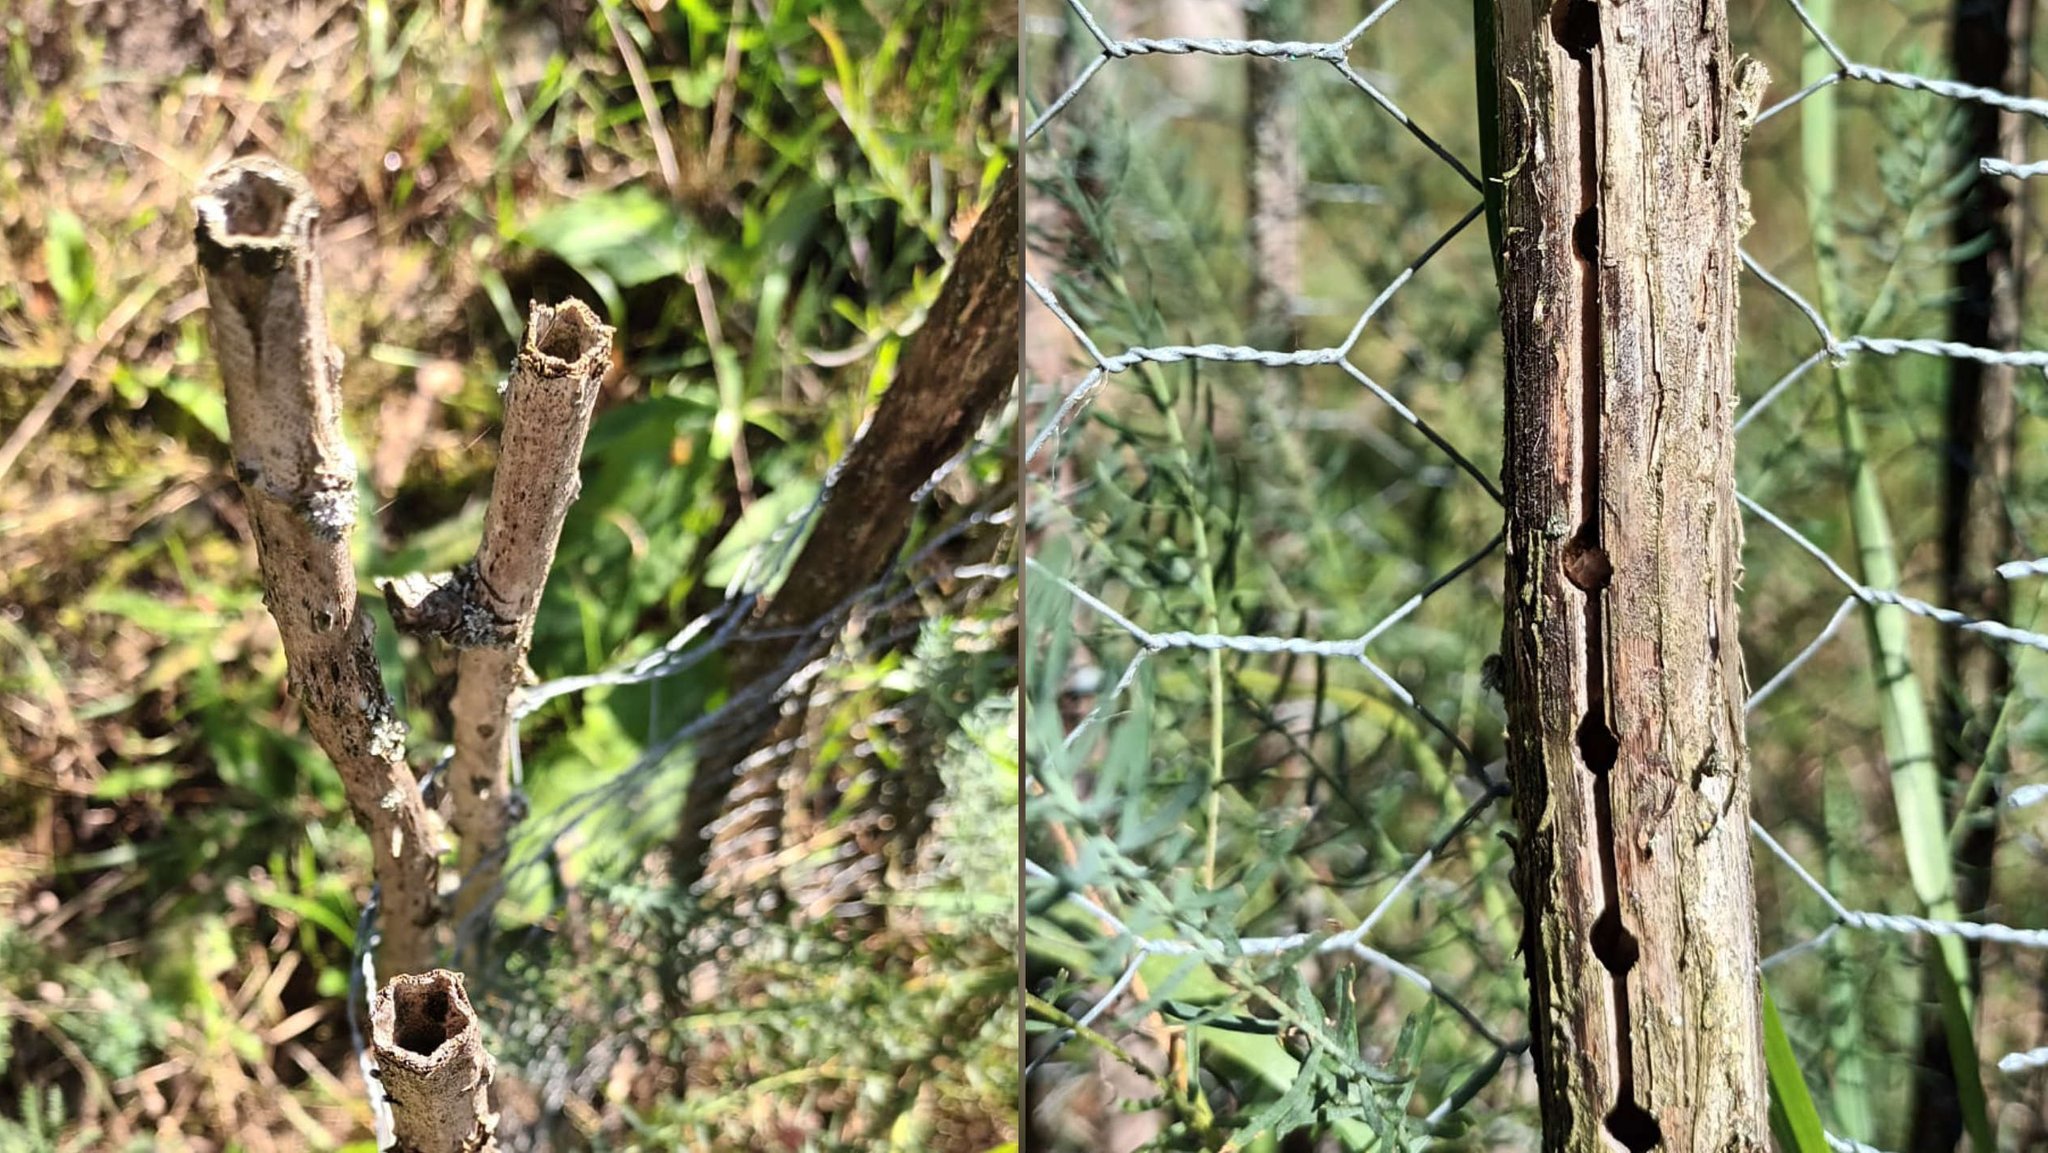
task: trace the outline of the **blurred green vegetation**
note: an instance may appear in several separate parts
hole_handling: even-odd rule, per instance
[[[321,194],[327,302],[365,494],[357,563],[363,579],[450,566],[473,551],[491,471],[496,399],[529,300],[581,296],[622,330],[530,657],[540,678],[597,671],[645,656],[721,598],[746,560],[810,500],[871,406],[1011,151],[1015,98],[1014,17],[996,4],[596,2],[89,5],[36,0],[8,8],[0,83],[0,716],[0,1148],[367,1148],[369,1116],[342,1009],[369,863],[331,768],[298,724],[233,481],[189,241],[189,190],[212,164],[257,149],[306,172]],[[899,862],[891,906],[864,938],[796,919],[755,926],[764,946],[733,961],[735,1027],[712,1016],[633,1043],[641,1070],[689,1067],[689,1078],[619,1073],[620,1050],[533,1053],[504,1037],[506,1073],[537,1080],[554,1061],[553,1147],[742,1148],[772,1130],[807,1148],[985,1149],[1014,1136],[1013,882],[968,850],[1014,813],[1015,750],[998,713],[1013,696],[1008,593],[926,591],[889,611],[904,641],[850,647],[817,689],[814,771],[834,801],[816,822],[829,831],[911,758],[946,766],[923,857]],[[556,864],[589,897],[573,933],[555,918],[563,895],[528,884],[505,929],[591,949],[502,975],[482,1009],[493,1030],[549,983],[582,984],[580,1028],[621,1005],[590,1000],[597,967],[643,957],[637,908],[660,897],[629,832],[661,837],[631,795],[586,823]],[[726,693],[715,658],[675,678],[557,698],[526,724],[525,784],[539,820],[603,783]],[[384,665],[410,715],[416,763],[432,764],[446,730],[446,656],[398,639],[380,619]],[[984,447],[933,500],[920,540],[1011,491],[1009,455]]]
[[[1420,708],[1354,660],[1182,649],[1153,653],[1077,595],[1085,591],[1144,629],[1337,640],[1359,637],[1484,548],[1500,526],[1500,507],[1441,450],[1338,368],[1145,362],[1109,379],[1056,451],[1032,463],[1027,586],[1027,857],[1055,875],[1028,885],[1031,1132],[1047,1149],[1533,1148],[1540,1142],[1527,1055],[1497,1048],[1528,1035],[1505,804],[1465,829],[1455,823],[1482,792],[1473,769],[1503,772],[1502,721],[1481,670],[1500,642],[1502,561],[1492,554],[1372,641],[1368,655]],[[1304,201],[1299,348],[1339,346],[1368,304],[1479,200],[1476,192],[1366,95],[1316,61],[1154,55],[1112,60],[1027,148],[1032,267],[1105,356],[1134,346],[1259,344],[1247,218],[1254,205],[1245,91],[1252,69],[1284,69],[1298,101]],[[1922,914],[1908,879],[1867,639],[1853,620],[1750,716],[1756,818],[1853,909]],[[1847,82],[1834,89],[1839,139],[1836,333],[1943,338],[1956,246],[1945,232],[1977,160],[1959,147],[1959,112],[1928,94]],[[1846,930],[1767,972],[1785,1041],[1772,1068],[1796,1061],[1829,1131],[1891,1149],[1905,1145],[1921,1062],[1924,940]],[[1493,271],[1478,222],[1436,254],[1369,322],[1349,359],[1491,478],[1499,476],[1502,390]],[[1909,593],[1937,602],[1945,362],[1910,356],[1859,359],[1853,396]],[[1758,415],[1738,444],[1739,485],[1853,570],[1852,459],[1839,436],[1838,396],[1823,364]],[[1469,6],[1395,6],[1353,47],[1348,62],[1453,154],[1478,169]],[[1762,686],[1825,628],[1849,591],[1774,529],[1749,519],[1742,630],[1752,686]],[[2043,1044],[2039,952],[1986,946],[1975,1032],[1993,1115],[2009,1141],[2048,1131],[2039,1075],[1999,1075],[1996,1057]],[[1744,247],[1810,300],[1821,301],[1800,146],[1806,106],[1759,125],[1745,158],[1756,223]],[[1150,938],[1223,941],[1348,929],[1380,906],[1422,852],[1448,836],[1430,867],[1383,910],[1364,942],[1469,1010],[1480,1026],[1386,963],[1288,953],[1211,962],[1161,952],[1143,959],[1125,986],[1130,945],[1066,897],[1084,895]],[[1845,11],[1831,32],[1858,61],[1944,75],[1944,5],[1911,2]],[[1805,316],[1745,275],[1737,379],[1746,404],[1821,345]],[[1962,913],[2022,927],[2048,924],[2039,808],[2001,815],[1989,906]],[[2001,495],[2023,557],[2040,556],[2048,529],[2048,391],[2022,372],[2014,481]],[[1027,120],[1048,106],[1100,49],[1063,2],[1027,3]],[[1763,952],[1810,942],[1833,923],[1828,907],[1759,844],[1754,853]],[[1047,310],[1027,314],[1027,422],[1035,435],[1092,362]],[[2039,780],[2048,750],[2048,659],[2019,648],[2006,716],[2010,780]],[[1217,4],[1089,4],[1112,37],[1245,36],[1238,9]],[[1743,0],[1729,14],[1737,46],[1770,66],[1772,101],[1797,90],[1803,32],[1786,4]],[[1341,35],[1376,4],[1322,5],[1274,37],[1321,42]],[[1904,635],[1932,706],[1939,625],[1912,617]],[[2040,628],[2035,590],[2018,583],[2011,624]],[[2025,314],[2024,348],[2048,342],[2037,307]],[[1074,1030],[1114,985],[1122,999]],[[1107,695],[1136,659],[1144,661],[1120,698]],[[2041,208],[2039,181],[2015,192]]]

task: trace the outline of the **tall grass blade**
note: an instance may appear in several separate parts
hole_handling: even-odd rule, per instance
[[[1947,828],[1926,698],[1910,664],[1907,614],[1896,606],[1866,606],[1865,617],[1879,700],[1883,744],[1891,769],[1892,791],[1910,878],[1927,917],[1940,920],[1960,920]],[[1846,465],[1850,472],[1850,519],[1857,547],[1860,580],[1873,588],[1898,589],[1901,577],[1891,525],[1857,405],[1854,362],[1836,365],[1831,374]],[[1842,316],[1843,283],[1835,219],[1837,124],[1833,89],[1810,96],[1802,109],[1802,156],[1809,221],[1815,247],[1821,311],[1827,317]],[[1945,935],[1930,939],[1944,1028],[1949,1042],[1958,1099],[1972,1147],[1980,1153],[1995,1149],[1973,1036],[1969,962],[1963,940]],[[1803,80],[1811,83],[1834,69],[1826,54],[1810,44],[1803,62]],[[1831,23],[1833,0],[1810,4],[1811,15],[1825,28]]]

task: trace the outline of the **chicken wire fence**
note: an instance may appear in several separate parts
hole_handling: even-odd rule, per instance
[[[1471,110],[1471,14],[1390,0],[1312,40],[1338,12],[1189,0],[1026,4],[1027,321],[1026,802],[1030,1123],[1042,1147],[1130,1148],[1313,1130],[1343,1142],[1465,1135],[1475,1147],[1533,1148],[1533,1093],[1499,710],[1488,683],[1500,626],[1500,375],[1490,276]],[[1981,949],[1983,996],[1976,1037],[1992,1099],[2021,1115],[2047,1095],[2048,913],[2035,898],[2048,856],[2031,818],[2048,785],[2024,779],[2047,732],[2009,717],[2044,688],[2023,654],[2048,648],[2029,610],[1975,616],[1859,577],[1846,511],[1856,462],[1807,422],[1830,412],[1819,378],[1858,365],[1964,360],[2014,371],[2022,421],[2048,416],[2048,352],[1837,328],[1779,266],[1807,258],[1809,220],[1780,220],[1801,190],[1757,179],[1768,159],[1803,142],[1766,126],[1838,86],[1870,95],[1868,114],[1933,124],[1881,143],[1930,169],[1928,196],[1951,205],[1974,176],[2020,182],[2043,166],[1957,152],[1951,110],[1965,105],[2048,119],[2048,101],[1939,78],[1935,64],[1896,70],[1853,59],[1799,0],[1737,14],[1736,39],[1809,53],[1804,80],[1758,114],[1747,166],[1759,226],[1748,241],[1738,376],[1751,399],[1736,426],[1751,579],[1745,592],[1759,912],[1765,971],[1841,1149],[1865,1149],[1888,1124],[1862,1099],[1910,1084],[1916,1053],[1875,1039],[1875,1064],[1849,1047],[1868,998],[1868,1038],[1911,1037],[1923,952],[1940,937]],[[1994,802],[2004,825],[1998,904],[1928,917],[1907,884],[1880,757],[1842,754],[1876,748],[1878,693],[1846,625],[1879,610],[1985,640],[2018,658],[1998,727],[2010,784]],[[2018,483],[1999,495],[2015,543],[1992,574],[2024,606],[2048,565],[2027,542],[2036,499]],[[1935,455],[1903,385],[1877,416],[1892,470]],[[1321,270],[1286,286],[1287,314],[1262,313],[1274,223]],[[1880,295],[1916,272],[1897,252],[1950,218],[1908,203],[1909,227],[1862,222],[1892,257]],[[1302,165],[1276,194],[1261,170],[1291,151]],[[1297,118],[1272,115],[1272,73],[1286,73]]]
[[[456,926],[448,963],[463,969],[500,1078],[500,1111],[513,1114],[503,1097],[505,1072],[520,1078],[519,1124],[500,1139],[507,1151],[558,1148],[557,1126],[596,1124],[589,1103],[619,1092],[617,1076],[663,1044],[680,1044],[674,1012],[705,979],[704,964],[787,961],[794,919],[848,922],[953,883],[981,893],[990,881],[956,859],[931,860],[918,876],[881,877],[871,813],[781,851],[787,859],[773,892],[715,893],[726,878],[708,877],[682,892],[653,861],[674,832],[697,749],[737,739],[759,747],[731,767],[735,780],[766,765],[812,762],[817,731],[765,737],[764,720],[799,708],[826,714],[868,686],[840,684],[847,672],[892,655],[969,693],[1003,664],[1002,629],[975,606],[1001,603],[1015,567],[1000,560],[1017,516],[1013,492],[1002,482],[1015,417],[1013,411],[993,414],[969,445],[936,470],[912,495],[911,538],[885,574],[799,627],[771,631],[750,626],[817,526],[860,436],[848,445],[813,497],[745,554],[721,601],[641,657],[587,674],[558,677],[520,689],[512,711],[521,733],[511,742],[516,823],[489,899]],[[549,706],[590,692],[645,685],[651,700],[638,754],[625,764],[597,765],[599,782],[542,807],[528,802],[520,752]],[[379,896],[374,887],[357,924],[349,994],[349,1031],[382,1136],[391,1124],[367,1042],[368,997],[380,986],[373,959],[378,940]],[[778,663],[710,708],[688,699],[664,708],[663,688],[742,644],[771,643],[786,650]],[[984,699],[969,716],[937,721],[909,706],[883,707],[862,719],[871,736],[839,752],[841,772],[871,763],[883,731],[908,721],[931,724],[947,741],[1001,738],[1010,723]],[[419,783],[431,806],[453,753],[445,750]],[[827,897],[821,908],[791,910],[808,888]],[[959,832],[946,829],[937,851],[957,859]],[[927,798],[935,823],[947,822],[944,798]],[[764,1023],[710,1027],[713,1040]],[[509,930],[492,912],[508,903],[516,908]],[[810,964],[828,962],[813,942]],[[857,787],[875,790],[871,768]]]

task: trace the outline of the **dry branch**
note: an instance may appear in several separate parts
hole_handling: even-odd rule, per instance
[[[490,1108],[489,1089],[495,1074],[495,1061],[483,1047],[481,1033],[460,973],[437,969],[426,973],[394,977],[377,993],[371,1010],[372,1050],[383,1095],[390,1108],[395,1153],[495,1153],[497,1117]]]
[[[458,835],[462,884],[453,902],[457,924],[467,930],[469,917],[490,907],[502,872],[507,835],[515,816],[509,761],[517,730],[510,709],[524,674],[536,614],[567,511],[579,489],[579,463],[594,404],[609,363],[613,332],[579,301],[556,306],[533,304],[525,341],[505,389],[501,450],[480,546],[474,561],[440,583],[390,582],[384,588],[396,622],[403,631],[439,635],[461,650],[452,704],[454,754],[449,770],[450,825]]]
[[[255,532],[265,600],[279,628],[293,690],[312,733],[339,770],[354,817],[370,835],[385,918],[381,969],[393,973],[419,972],[432,961],[438,857],[415,780],[405,761],[405,730],[382,683],[373,646],[373,622],[360,610],[348,539],[356,517],[355,462],[339,427],[341,354],[329,344],[316,248],[319,204],[302,176],[273,161],[250,157],[223,166],[204,178],[195,197],[197,254],[208,296],[212,341],[224,386],[236,472]]]
[[[922,328],[909,341],[894,381],[848,456],[786,581],[729,649],[729,679],[735,696],[788,664],[792,648],[820,647],[837,633],[841,603],[885,574],[908,535],[916,508],[912,498],[939,467],[963,450],[976,429],[1008,394],[1017,376],[1020,273],[1018,188],[1014,169],[1006,175],[964,245]],[[780,765],[771,763],[740,772],[740,765],[772,735],[778,710],[762,706],[700,749],[672,851],[675,880],[686,889],[705,874],[712,826],[725,814],[749,805],[747,826],[757,829],[781,811],[774,789]],[[720,837],[744,837],[746,830],[727,825]]]

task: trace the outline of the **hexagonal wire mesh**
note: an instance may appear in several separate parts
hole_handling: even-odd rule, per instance
[[[1470,15],[1383,1],[1356,20],[1287,3],[1049,1],[1026,5],[1028,228],[1027,325],[1027,895],[1033,1128],[1044,1147],[1110,1148],[1313,1130],[1347,1148],[1402,1131],[1532,1148],[1525,1008],[1505,827],[1501,722],[1481,690],[1499,619],[1498,363],[1478,179],[1457,155],[1477,155],[1470,96],[1442,80],[1472,76]],[[1792,1026],[1834,1125],[1870,1137],[1883,1078],[1855,1051],[1858,996],[1889,990],[1892,1029],[1870,1028],[1879,1058],[1920,988],[1914,950],[1948,937],[1983,948],[1979,1048],[1997,1048],[2003,1099],[2019,1104],[2048,1057],[2039,1021],[2017,1023],[2048,935],[1980,908],[1944,917],[1915,902],[1895,845],[1868,851],[1887,749],[1849,766],[1829,742],[1877,744],[1871,679],[1834,640],[1859,606],[1990,639],[2005,654],[2048,649],[2048,634],[1898,592],[1898,577],[1860,579],[1816,541],[1871,525],[1841,511],[1858,473],[1804,433],[1805,412],[1740,443],[1744,510],[1792,548],[1751,548],[1749,664],[1775,670],[1750,697],[1761,915],[1771,989],[1801,1016]],[[1788,0],[1796,29],[1751,12],[1753,41],[1806,37],[1806,86],[1757,115],[1760,126],[1843,82],[1927,94],[1903,116],[1935,141],[1910,158],[1937,172],[1928,198],[1947,208],[1975,173],[2021,181],[2044,166],[1958,153],[1943,119],[1965,104],[2039,120],[2048,102],[1851,59],[1798,0]],[[1749,283],[1792,305],[1797,318],[1744,309],[1743,379],[1789,347],[1799,359],[1747,407],[1739,431],[1780,405],[1816,367],[1903,357],[1977,361],[2038,385],[2048,352],[1835,331],[1807,298],[1745,251]],[[2040,669],[2018,661],[1978,755],[2016,767],[2039,755],[2045,735],[2013,714],[2044,690]],[[2009,827],[2007,911],[2042,925],[2040,837]],[[1998,787],[1995,767],[1955,807],[2017,822],[2048,786]],[[1998,493],[2019,556],[2043,502],[2022,475]],[[1813,213],[1751,237],[1797,250]],[[1998,579],[2048,574],[2048,561],[2002,558]],[[1914,216],[1892,244],[1930,246],[1928,220]],[[1916,270],[1894,251],[1879,294]],[[1813,504],[1811,473],[1837,484]],[[1885,442],[1913,441],[1910,414]],[[1871,182],[1890,194],[1899,164]],[[1819,952],[1820,974],[1791,963]]]
[[[731,769],[737,778],[762,765],[809,764],[822,741],[818,725],[773,741],[760,736],[763,720],[798,707],[820,717],[862,698],[868,677],[845,672],[885,661],[925,670],[977,704],[966,716],[940,716],[954,705],[938,698],[874,711],[863,721],[879,730],[903,722],[935,727],[933,757],[949,775],[961,757],[953,741],[1005,733],[1007,685],[984,683],[992,675],[1008,680],[999,613],[982,606],[1007,600],[1016,574],[998,546],[1016,520],[1015,491],[1004,483],[1015,429],[1014,405],[998,411],[912,494],[913,529],[886,572],[808,623],[775,632],[759,629],[756,610],[783,580],[819,521],[858,435],[810,498],[741,558],[722,601],[636,660],[523,687],[512,711],[524,732],[551,702],[596,690],[638,685],[652,691],[646,729],[629,764],[596,762],[591,782],[523,812],[488,901],[455,928],[453,964],[467,971],[487,1046],[501,1069],[496,1102],[506,1115],[507,1074],[519,1077],[520,1105],[507,1150],[560,1149],[556,1129],[595,1120],[588,1103],[645,1053],[665,1062],[661,1047],[692,1044],[674,1016],[712,968],[724,975],[752,963],[772,967],[807,925],[826,925],[805,948],[815,977],[829,967],[832,922],[860,923],[880,906],[936,902],[950,884],[986,896],[986,863],[918,859],[930,871],[884,880],[877,836],[905,822],[870,781],[868,802],[817,824],[813,836],[772,854],[771,903],[743,894],[718,899],[705,884],[683,893],[654,861],[673,832],[696,751],[739,733],[763,744]],[[775,665],[720,700],[665,704],[662,689],[740,645],[764,641],[786,646]],[[379,981],[372,961],[380,906],[374,888],[358,924],[349,1003],[351,1034],[381,1135],[390,1125],[366,1040],[363,1009]],[[942,796],[923,798],[921,852],[958,857],[964,833],[951,828],[962,785],[948,775]],[[957,997],[928,981],[935,1003],[968,1015],[947,1043],[1002,1022],[977,1012],[988,998]],[[786,1027],[797,1035],[807,1026],[805,998],[845,997],[846,989],[796,986]],[[1000,950],[999,928],[971,915],[950,921],[970,947],[987,937]],[[839,768],[858,767],[876,757],[873,738],[834,754]],[[446,752],[420,783],[431,798],[450,757]],[[893,1052],[844,1055],[850,1060],[916,1061]],[[512,742],[514,790],[524,787],[517,738]],[[885,962],[862,957],[868,972]]]

